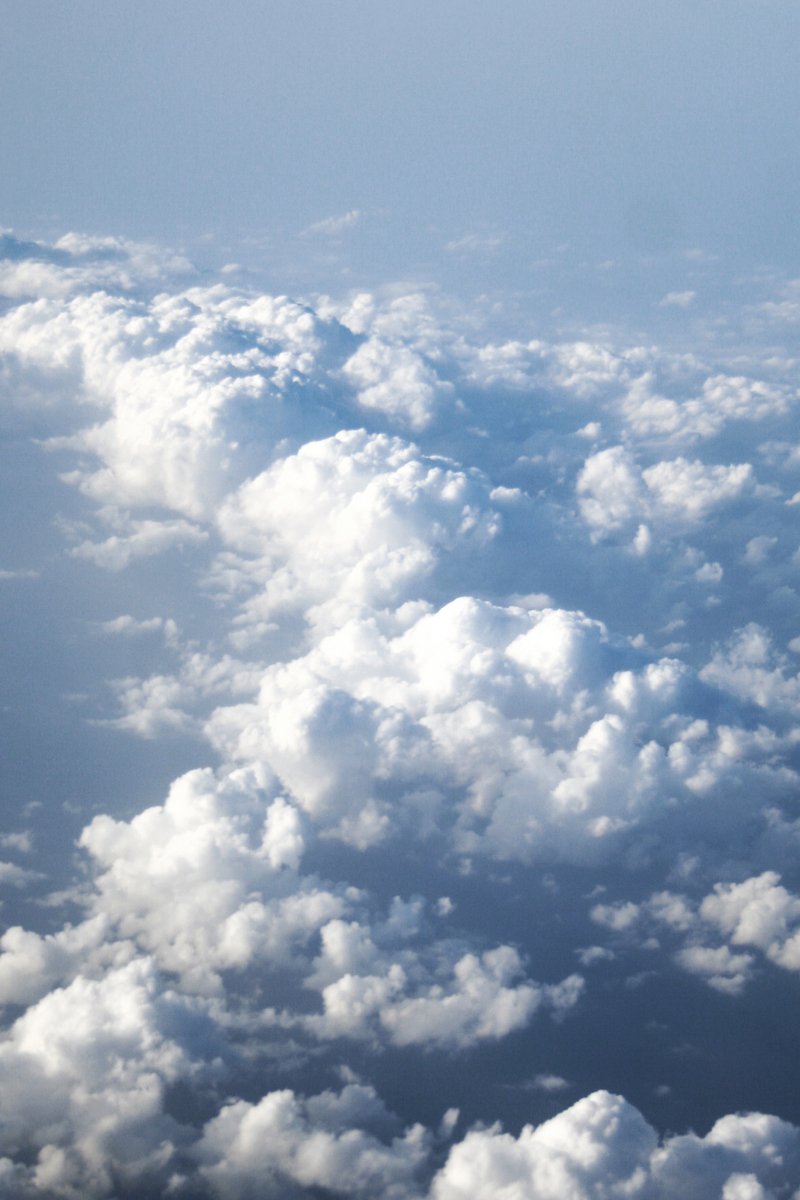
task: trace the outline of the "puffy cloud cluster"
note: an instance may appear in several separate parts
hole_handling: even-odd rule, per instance
[[[780,875],[774,871],[767,871],[739,882],[715,884],[713,890],[698,902],[683,894],[666,891],[654,893],[645,903],[637,905],[631,901],[594,905],[591,918],[614,932],[642,937],[643,931],[676,934],[681,944],[674,957],[678,964],[719,991],[734,995],[740,992],[752,976],[755,964],[754,948],[778,966],[790,971],[800,971],[800,899],[782,885]]]
[[[165,804],[144,811],[127,823],[98,815],[79,839],[92,860],[96,873],[86,921],[45,936],[13,927],[0,938],[0,999],[4,1003],[25,1003],[75,973],[77,968],[103,970],[110,956],[130,955],[133,946],[157,960],[161,968],[178,977],[188,992],[220,992],[220,971],[242,969],[255,957],[288,958],[293,941],[303,942],[326,921],[345,911],[345,900],[310,881],[306,889],[298,883],[296,872],[305,845],[299,814],[283,798],[260,793],[256,773],[241,770],[218,783],[210,770],[193,772],[175,781]]]
[[[375,1039],[377,1031],[397,1046],[432,1045],[467,1047],[486,1040],[497,1040],[526,1025],[543,1002],[561,1016],[576,1003],[584,985],[581,977],[573,974],[557,985],[543,987],[523,978],[521,957],[512,947],[502,946],[478,955],[466,952],[451,965],[452,947],[431,947],[437,960],[431,970],[415,953],[381,954],[362,926],[332,920],[322,929],[322,953],[307,984],[320,988],[325,1011],[302,1021],[317,1036]]]
[[[489,340],[418,292],[302,302],[198,283],[188,266],[124,244],[67,237],[51,247],[2,241],[1,381],[17,411],[46,425],[80,503],[76,520],[62,522],[72,571],[105,569],[110,609],[93,608],[93,645],[123,663],[94,725],[149,737],[193,735],[196,752],[218,763],[177,777],[165,799],[124,818],[107,802],[78,838],[84,878],[45,906],[40,923],[13,919],[0,940],[0,1000],[8,1015],[0,1046],[0,1193],[16,1197],[310,1197],[325,1194],[393,1200],[457,1200],[460,1196],[763,1200],[800,1186],[798,1130],[772,1116],[724,1116],[706,1136],[659,1136],[626,1100],[599,1091],[517,1136],[478,1124],[444,1155],[457,1119],[452,1102],[438,1133],[398,1122],[341,1060],[484,1053],[502,1039],[536,1038],[542,1014],[575,1020],[600,994],[567,967],[540,967],[518,924],[507,930],[508,899],[553,933],[550,960],[612,970],[615,954],[575,933],[574,912],[587,910],[615,945],[646,943],[734,998],[762,958],[792,972],[800,965],[800,901],[774,868],[779,831],[794,825],[781,806],[797,781],[796,592],[786,497],[796,492],[790,386],[774,362],[705,363],[695,356],[594,341]],[[572,1066],[536,1062],[532,1103],[552,1103]],[[593,891],[594,876],[645,870],[655,879],[635,892]],[[469,887],[494,887],[498,904],[456,906],[441,892]],[[2,863],[0,883],[30,891],[40,883],[31,869]],[[46,567],[0,572],[10,583],[46,584]],[[753,625],[741,610],[767,588],[774,605]],[[285,1076],[288,1062],[319,1073],[310,1087]],[[335,235],[356,219],[352,213],[308,231]],[[763,432],[761,447],[731,433],[746,424]],[[664,578],[642,587],[648,554]],[[742,869],[753,827],[762,828],[750,866]],[[323,1089],[337,1067],[347,1085],[337,1094]],[[31,842],[11,833],[2,844],[23,854]]]
[[[526,1126],[517,1139],[496,1129],[472,1131],[453,1149],[431,1188],[431,1200],[485,1200],[498,1197],[529,1197],[533,1200],[595,1200],[630,1197],[640,1200],[763,1200],[788,1193],[797,1181],[800,1164],[800,1138],[794,1125],[757,1114],[723,1117],[703,1139],[693,1134],[669,1137],[660,1146],[655,1132],[636,1109],[619,1096],[597,1091],[539,1127]]]
[[[659,462],[641,470],[624,447],[618,446],[600,451],[588,458],[577,480],[581,511],[594,536],[601,537],[644,521],[690,525],[704,520],[712,510],[736,499],[753,486],[753,469],[750,463],[709,466],[697,460],[689,461],[684,458]]]
[[[427,1164],[432,1138],[419,1124],[388,1140],[376,1136],[375,1127],[391,1134],[393,1120],[372,1088],[350,1083],[338,1094],[328,1092],[303,1100],[288,1089],[270,1093],[255,1105],[241,1100],[228,1105],[207,1125],[192,1154],[199,1162],[199,1176],[215,1195],[230,1200],[312,1195],[320,1192],[369,1200],[379,1197],[389,1200],[408,1200],[423,1195],[417,1177]]]
[[[350,622],[318,643],[307,656],[265,671],[257,704],[221,708],[210,718],[209,733],[227,756],[268,761],[312,819],[363,845],[384,835],[389,822],[404,822],[404,809],[414,822],[422,805],[431,823],[452,821],[444,791],[459,783],[466,794],[457,812],[459,844],[477,849],[484,839],[490,852],[536,855],[538,843],[562,832],[580,854],[579,834],[600,838],[616,817],[622,825],[641,807],[636,793],[621,802],[604,777],[632,765],[638,754],[626,741],[624,720],[617,714],[598,714],[589,700],[609,682],[605,660],[613,658],[603,628],[579,614],[500,608],[466,597],[433,612],[424,611],[394,638],[381,632],[378,621]],[[640,689],[651,698],[661,689],[671,695],[679,684],[679,670],[650,673]],[[574,749],[570,756],[554,755],[548,723],[556,719],[573,731]]]
[[[386,632],[379,618],[350,622],[323,638],[306,655],[264,670],[257,701],[217,708],[207,724],[208,735],[226,758],[267,763],[316,826],[364,847],[410,825],[422,833],[448,832],[456,852],[522,860],[598,861],[619,847],[620,838],[660,811],[659,798],[667,792],[689,809],[755,769],[744,730],[714,725],[691,712],[692,674],[676,659],[643,662],[631,647],[613,641],[601,624],[573,611],[498,606],[465,597],[432,611],[409,609],[402,632]],[[765,799],[785,785],[787,772],[760,761],[757,768]]]
[[[110,1197],[117,1185],[145,1183],[149,1177],[158,1178],[184,1135],[177,1121],[164,1112],[164,1093],[171,1083],[213,1069],[214,1030],[204,1013],[179,994],[163,988],[150,960],[138,958],[95,979],[77,978],[66,987],[49,992],[12,1025],[0,1045],[0,1144],[8,1162],[17,1157],[29,1165],[26,1170],[6,1171],[7,1195]]]
[[[701,673],[702,678],[717,687],[776,715],[789,714],[793,716],[800,712],[800,674],[793,670],[788,655],[777,653],[768,631],[752,621],[745,627],[736,631],[724,646],[717,649]]]
[[[101,976],[111,967],[144,953],[178,981],[183,992],[225,998],[224,976],[258,966],[259,994],[274,970],[319,994],[321,1012],[306,1016],[270,1007],[262,1013],[257,996],[249,1002],[264,1024],[306,1032],[316,1039],[347,1037],[380,1043],[466,1046],[501,1037],[528,1024],[542,1004],[561,1016],[573,1006],[583,989],[579,975],[545,987],[525,978],[520,954],[507,944],[476,954],[461,939],[432,939],[425,902],[396,897],[385,919],[368,911],[367,896],[354,887],[332,888],[296,873],[306,844],[298,811],[279,795],[268,802],[254,771],[241,770],[217,782],[210,771],[195,771],[174,782],[165,805],[146,810],[127,823],[100,815],[84,830],[80,842],[90,856],[96,871],[92,892],[84,901],[91,913],[83,923],[43,936],[14,926],[0,938],[0,1000],[5,1003],[30,1003],[79,972]]]
[[[445,460],[423,458],[416,447],[397,438],[350,429],[322,441],[310,442],[239,487],[219,510],[217,525],[227,547],[247,559],[224,559],[225,568],[238,571],[257,591],[244,605],[238,622],[251,633],[267,627],[283,609],[304,612],[313,623],[334,627],[358,610],[399,606],[421,583],[443,552],[475,552],[498,531],[498,518],[489,505],[487,482],[476,472],[465,472]]]

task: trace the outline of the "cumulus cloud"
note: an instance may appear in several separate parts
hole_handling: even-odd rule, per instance
[[[252,578],[259,591],[243,608],[239,624],[268,622],[283,609],[299,609],[321,624],[340,624],[352,612],[413,599],[420,580],[430,573],[443,551],[476,550],[495,535],[499,521],[487,501],[488,486],[479,473],[463,471],[445,460],[425,460],[414,446],[399,439],[352,429],[322,441],[306,443],[297,454],[280,460],[236,490],[219,510],[218,525],[227,545],[248,559],[227,565]]]
[[[305,1025],[320,1037],[374,1038],[376,1026],[397,1046],[432,1045],[467,1047],[482,1041],[495,1041],[527,1025],[542,1003],[558,1014],[565,1014],[577,1001],[584,986],[581,976],[571,976],[556,985],[542,987],[524,978],[520,956],[511,946],[500,946],[479,956],[469,952],[451,964],[445,947],[439,950],[433,971],[426,969],[418,957],[407,954],[396,957],[390,966],[357,926],[334,922],[322,929],[323,957],[316,965],[315,981],[324,980],[332,965],[338,978],[322,987],[323,1014],[306,1019]]]
[[[21,1155],[32,1164],[25,1173],[34,1195],[109,1196],[115,1179],[132,1181],[160,1175],[182,1133],[178,1124],[163,1111],[164,1092],[168,1084],[193,1073],[199,1065],[191,1045],[208,1037],[203,1013],[174,992],[163,991],[150,961],[138,958],[94,980],[77,977],[68,987],[50,992],[14,1023],[0,1047],[2,1146],[7,1155]]]
[[[717,649],[709,662],[701,671],[702,678],[727,692],[769,710],[796,712],[800,703],[800,675],[792,671],[788,658],[775,650],[769,632],[762,626],[752,622],[734,634],[724,646]]]
[[[638,1111],[620,1097],[597,1091],[539,1127],[526,1126],[517,1139],[495,1128],[470,1132],[452,1151],[431,1189],[432,1200],[482,1200],[489,1197],[523,1195],[542,1200],[558,1200],[567,1195],[579,1200],[601,1197],[657,1197],[661,1200],[761,1197],[774,1194],[772,1188],[790,1188],[797,1179],[800,1149],[796,1127],[759,1114],[723,1117],[703,1139],[693,1134],[666,1138],[662,1144]]]
[[[402,417],[413,430],[423,429],[430,423],[437,406],[437,399],[450,394],[452,385],[438,379],[435,373],[415,351],[405,346],[373,338],[363,343],[342,368],[343,374],[356,389],[359,404],[368,409],[377,409],[390,417]]]
[[[647,901],[637,904],[630,901],[598,904],[591,909],[592,920],[614,932],[643,940],[652,932],[671,935],[679,941],[674,960],[685,970],[698,976],[716,990],[733,995],[738,994],[752,978],[757,964],[756,950],[777,966],[790,971],[800,970],[800,899],[781,884],[781,875],[774,871],[766,871],[738,882],[718,882],[712,891],[698,901],[684,894],[667,891],[653,893]]]
[[[242,770],[217,781],[208,770],[191,772],[174,783],[164,805],[145,810],[127,823],[99,815],[84,831],[80,839],[98,871],[90,904],[93,915],[110,923],[119,939],[132,939],[164,968],[180,976],[184,987],[203,992],[220,990],[220,971],[240,970],[256,958],[280,960],[289,956],[293,943],[303,943],[328,920],[347,910],[345,900],[311,881],[303,886],[295,876],[305,845],[300,815],[257,773]]]
[[[662,789],[690,798],[722,789],[726,780],[746,769],[728,750],[732,738],[684,711],[693,678],[682,664],[671,658],[638,666],[630,649],[611,640],[603,625],[577,612],[495,606],[464,597],[435,611],[408,611],[406,630],[382,632],[378,619],[350,621],[295,661],[265,670],[256,701],[218,708],[208,721],[207,734],[228,759],[267,763],[316,826],[362,847],[377,843],[410,820],[419,832],[449,831],[455,850],[512,859],[601,860],[652,813]],[[770,787],[768,770],[762,768],[762,786]]]
[[[607,745],[610,756],[624,738],[624,724],[615,716],[594,724],[576,715],[578,734],[573,759],[560,770],[531,732],[535,718],[546,719],[569,707],[570,698],[593,681],[602,687],[605,630],[580,615],[549,611],[505,610],[464,598],[434,613],[425,612],[397,637],[382,635],[375,621],[352,622],[320,642],[306,658],[265,672],[257,704],[216,710],[209,725],[210,736],[231,756],[258,756],[271,763],[300,805],[318,822],[338,829],[339,835],[365,844],[385,835],[388,814],[381,781],[388,777],[404,781],[413,814],[413,794],[442,787],[446,778],[461,779],[468,793],[459,818],[465,827],[480,796],[484,817],[500,806],[503,818],[483,827],[489,847],[503,854],[503,836],[518,854],[536,843],[539,828],[569,817],[569,793],[588,795],[600,780],[581,771],[589,745]],[[604,815],[582,802],[576,806],[576,821],[585,826]],[[517,789],[529,797],[512,826]],[[465,841],[477,848],[479,837],[464,830]]]
[[[240,1100],[226,1107],[206,1127],[193,1153],[200,1164],[200,1176],[216,1194],[231,1200],[292,1195],[309,1195],[318,1188],[337,1195],[392,1200],[410,1200],[421,1195],[415,1176],[424,1164],[430,1147],[430,1135],[418,1124],[404,1133],[383,1139],[368,1128],[370,1123],[391,1133],[392,1120],[373,1089],[352,1083],[337,1094],[329,1092],[305,1099],[288,1090],[271,1093],[254,1105]]]
[[[52,246],[3,241],[0,349],[9,396],[53,454],[41,464],[74,490],[59,569],[93,592],[80,617],[103,678],[92,731],[138,734],[143,757],[191,737],[195,768],[155,795],[143,780],[135,813],[104,797],[78,838],[82,874],[37,909],[29,895],[45,885],[28,864],[0,863],[0,880],[19,909],[0,940],[0,1000],[6,1007],[0,1074],[21,1098],[3,1100],[0,1185],[11,1196],[312,1196],[318,1192],[399,1200],[516,1195],[747,1200],[786,1193],[800,1182],[796,1129],[772,1116],[724,1116],[707,1135],[659,1136],[624,1099],[599,1091],[517,1136],[483,1124],[452,1145],[458,1118],[446,1090],[438,1133],[396,1121],[350,1065],[441,1054],[479,1057],[503,1039],[537,1039],[547,1018],[577,1020],[619,982],[628,948],[649,947],[655,973],[679,965],[733,1001],[758,971],[799,969],[800,903],[779,842],[793,846],[797,697],[795,564],[783,561],[794,480],[791,371],[748,350],[714,361],[585,331],[571,339],[491,338],[430,290],[397,288],[305,303],[205,282],[146,248],[71,236]],[[554,1055],[519,1093],[548,1110],[578,1073]],[[356,209],[305,231],[336,238],[362,216]],[[532,947],[547,930],[546,968]],[[323,1091],[336,1070],[343,1090]],[[578,960],[590,981],[563,967]],[[664,299],[680,309],[690,292]]]
[[[706,519],[714,509],[731,502],[753,487],[753,467],[748,463],[709,466],[697,460],[690,461],[683,458],[661,461],[641,470],[624,447],[618,446],[601,451],[587,459],[577,481],[581,512],[595,537],[603,537],[644,519],[666,525],[688,526]]]

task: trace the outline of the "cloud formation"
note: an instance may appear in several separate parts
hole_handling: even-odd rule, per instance
[[[689,971],[731,1002],[773,967],[787,979],[800,967],[800,884],[792,854],[797,835],[797,537],[790,520],[800,464],[792,449],[793,385],[771,351],[715,360],[588,334],[567,341],[493,337],[419,289],[297,301],[197,279],[187,263],[121,242],[68,237],[51,246],[3,240],[2,379],[18,421],[32,420],[43,447],[41,477],[70,490],[70,514],[59,521],[60,557],[1,573],[44,593],[55,570],[71,571],[93,597],[79,624],[100,660],[88,720],[105,736],[138,735],[141,762],[163,744],[189,745],[196,764],[155,795],[143,783],[133,812],[104,797],[83,811],[75,878],[54,895],[28,853],[48,828],[6,834],[0,874],[10,918],[0,943],[1,1074],[9,1086],[0,1111],[0,1190],[11,1197],[232,1197],[329,1195],[454,1200],[461,1196],[765,1198],[800,1187],[797,1128],[776,1116],[722,1114],[707,1134],[660,1135],[626,1099],[577,1082],[576,1062],[545,1061],[548,1022],[578,1022],[622,982],[627,954],[650,953],[653,974]],[[502,1046],[507,1065],[523,1047],[528,1084],[509,1083],[534,1109],[504,1133],[471,1081],[467,1129],[443,1083],[439,1117],[418,1092],[395,1119],[364,1072],[377,1062],[466,1062]],[[308,231],[335,236],[356,222],[356,210]],[[568,1086],[591,1093],[553,1116]]]

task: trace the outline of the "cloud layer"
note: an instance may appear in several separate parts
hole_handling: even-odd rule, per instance
[[[593,1017],[608,990],[628,988],[616,965],[649,954],[654,978],[689,971],[731,1004],[773,969],[788,979],[800,968],[800,877],[796,871],[798,539],[792,516],[800,464],[792,448],[793,384],[772,350],[710,361],[633,342],[494,340],[421,291],[295,301],[197,280],[188,264],[127,243],[69,237],[50,247],[6,240],[0,281],[2,382],[16,420],[40,431],[42,479],[59,475],[70,512],[59,520],[60,556],[96,597],[82,636],[98,662],[87,728],[136,739],[141,760],[172,739],[191,745],[196,766],[125,813],[106,797],[85,811],[72,884],[54,895],[29,853],[37,829],[7,835],[0,881],[21,896],[0,942],[3,1101],[0,1188],[10,1197],[222,1196],[513,1197],[771,1198],[800,1187],[798,1129],[778,1116],[722,1114],[707,1134],[659,1135],[648,1113],[597,1087],[559,1113],[575,1065],[546,1060],[548,1033]],[[483,1123],[462,1123],[444,1082],[435,1116],[421,1091],[394,1117],[369,1076],[369,1062],[421,1063],[500,1062],[503,1046],[532,1047],[537,1115],[502,1131],[475,1076],[465,1096]],[[52,563],[2,566],[4,587],[46,588]],[[354,211],[307,232],[338,237],[361,215]]]

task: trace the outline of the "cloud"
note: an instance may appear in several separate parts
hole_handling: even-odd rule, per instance
[[[757,566],[766,562],[773,547],[777,544],[778,538],[767,535],[760,535],[750,539],[747,543],[744,556],[744,561],[750,565]]]
[[[356,226],[362,220],[364,215],[360,209],[352,209],[347,212],[338,216],[330,216],[308,226],[302,231],[303,235],[314,236],[338,237]]]
[[[506,236],[501,233],[478,233],[472,232],[447,242],[444,248],[448,253],[456,255],[490,255],[495,253],[502,247],[506,240]]]
[[[666,294],[659,302],[660,307],[671,307],[686,308],[690,306],[696,298],[696,292],[692,290],[686,290],[684,291],[673,291]]]
[[[496,1040],[527,1024],[541,1006],[563,1016],[579,999],[584,982],[574,975],[555,985],[538,985],[525,977],[519,953],[507,945],[475,954],[460,941],[431,939],[422,901],[396,898],[386,919],[370,912],[357,889],[332,888],[296,874],[306,847],[298,812],[280,796],[266,801],[267,779],[244,770],[217,781],[210,771],[195,771],[174,783],[165,804],[139,814],[127,823],[99,815],[84,831],[80,840],[95,866],[93,890],[82,899],[90,914],[82,924],[43,936],[14,927],[0,941],[0,1002],[30,1003],[91,965],[98,973],[141,952],[178,979],[185,993],[225,997],[225,975],[259,963],[305,975],[304,987],[320,993],[321,1012],[306,1018],[269,1009],[260,1020],[322,1039],[345,1037],[399,1045],[432,1044],[466,1047],[483,1040]],[[448,918],[453,906],[437,906],[439,920]],[[312,958],[311,948],[318,937],[322,951]]]
[[[257,700],[218,708],[207,723],[206,734],[226,758],[268,766],[318,829],[365,848],[413,826],[418,833],[447,832],[457,852],[528,861],[598,861],[614,854],[623,840],[660,813],[659,795],[683,795],[689,806],[697,794],[722,794],[727,782],[747,771],[747,756],[730,754],[734,734],[715,729],[692,713],[686,699],[696,685],[686,667],[671,658],[638,666],[631,648],[613,642],[603,626],[580,613],[495,606],[466,597],[433,611],[408,609],[404,631],[371,617],[350,621],[323,638],[305,655],[263,671]],[[760,766],[760,788],[775,792],[784,777]]]
[[[572,758],[554,757],[531,734],[525,718],[552,717],[570,707],[572,697],[589,686],[602,687],[609,677],[604,675],[605,630],[581,615],[548,610],[503,609],[465,598],[412,620],[407,630],[386,636],[372,620],[353,621],[323,640],[305,658],[264,672],[258,703],[216,710],[208,726],[209,735],[227,756],[252,758],[255,753],[271,764],[302,808],[319,824],[363,845],[385,836],[389,810],[381,797],[380,780],[390,775],[410,793],[440,789],[447,778],[459,781],[466,791],[461,839],[474,850],[484,841],[489,852],[527,855],[559,835],[559,825],[578,850],[580,828],[591,841],[602,833],[608,791],[593,764],[606,755],[609,772],[625,769],[614,761],[618,754],[637,756],[626,744],[624,720],[610,714],[594,722],[573,714]],[[468,834],[471,807],[480,796],[483,816],[494,816],[483,835]],[[660,686],[671,687],[668,671]],[[623,805],[633,813],[633,796]],[[527,794],[524,807],[515,799]]]
[[[85,541],[72,548],[70,552],[74,557],[90,560],[97,566],[114,571],[123,570],[133,560],[158,554],[188,545],[202,543],[207,539],[208,533],[187,521],[173,521],[138,521],[130,523],[131,532],[121,535],[116,534],[100,542]]]
[[[717,882],[710,893],[696,902],[686,895],[666,891],[655,893],[641,905],[629,901],[595,905],[591,911],[592,920],[614,932],[642,940],[653,930],[659,934],[677,935],[681,943],[675,953],[675,961],[685,970],[700,977],[714,989],[733,995],[739,994],[754,976],[757,960],[752,951],[758,950],[775,965],[790,971],[800,970],[800,899],[782,885],[780,875],[774,871],[766,871],[739,882]]]
[[[96,980],[77,977],[68,987],[50,992],[14,1023],[0,1048],[0,1116],[2,1120],[2,1146],[6,1154],[21,1154],[32,1163],[27,1172],[34,1194],[101,1197],[109,1194],[115,1178],[133,1180],[159,1173],[173,1152],[173,1140],[182,1136],[178,1124],[163,1112],[164,1090],[169,1083],[192,1074],[197,1065],[189,1045],[205,1035],[204,1015],[175,993],[163,991],[149,961],[137,959]]]
[[[324,1013],[306,1020],[305,1025],[320,1037],[373,1038],[376,1025],[395,1046],[436,1045],[466,1048],[483,1041],[495,1041],[528,1024],[539,1007],[543,1004],[562,1016],[576,1003],[583,989],[583,978],[572,975],[557,985],[542,987],[524,978],[519,954],[510,946],[500,946],[479,956],[469,952],[450,964],[440,950],[434,971],[422,971],[422,963],[405,954],[390,964],[383,961],[359,927],[335,922],[322,930],[323,960],[316,963],[316,975],[322,982],[329,967],[324,957],[334,958],[337,979],[321,988]],[[347,969],[355,940],[358,969]]]
[[[797,1128],[759,1113],[724,1117],[716,1123],[704,1139],[693,1134],[667,1137],[660,1146],[656,1135],[638,1111],[620,1097],[597,1091],[539,1127],[526,1126],[517,1139],[496,1128],[471,1132],[451,1150],[447,1162],[434,1180],[431,1200],[479,1200],[500,1195],[529,1195],[537,1200],[557,1200],[568,1195],[578,1200],[616,1196],[673,1200],[772,1196],[772,1188],[789,1188],[796,1182],[800,1150]]]
[[[351,613],[415,597],[420,580],[432,571],[441,552],[477,548],[496,535],[499,519],[487,504],[488,486],[479,473],[463,471],[444,460],[425,460],[414,446],[399,439],[352,429],[322,441],[306,443],[297,454],[282,459],[235,491],[218,512],[218,526],[228,547],[249,557],[238,565],[243,575],[252,570],[259,593],[244,610],[242,622],[269,620],[283,609],[301,609],[322,625],[341,624]]]
[[[414,1175],[425,1162],[431,1140],[421,1126],[413,1126],[404,1133],[385,1140],[358,1125],[371,1123],[391,1130],[392,1120],[372,1088],[351,1083],[338,1094],[327,1092],[304,1100],[287,1089],[267,1095],[255,1105],[241,1101],[228,1105],[206,1127],[193,1155],[200,1161],[200,1176],[216,1196],[239,1200],[251,1197],[281,1197],[291,1194],[309,1195],[318,1189],[345,1196],[405,1200],[420,1196]]]
[[[548,1093],[558,1092],[569,1088],[569,1082],[562,1077],[554,1074],[537,1074],[532,1081],[532,1086],[538,1090]]]
[[[175,621],[171,618],[156,617],[143,619],[138,619],[129,614],[122,614],[118,617],[98,623],[98,630],[106,636],[120,636],[126,638],[145,636],[151,633],[161,633],[167,644],[176,644],[178,636],[178,630]]]
[[[531,1107],[514,1111],[514,1129],[579,1083],[546,1019],[576,1022],[575,1046],[646,950],[654,980],[677,967],[736,999],[756,975],[797,970],[800,914],[792,852],[796,838],[796,565],[779,551],[795,543],[785,498],[795,493],[792,368],[767,346],[678,351],[586,329],[559,340],[491,335],[434,289],[393,287],[307,301],[253,294],[121,242],[71,236],[52,246],[4,242],[7,302],[0,319],[4,383],[16,409],[51,453],[36,462],[71,488],[50,559],[60,605],[77,613],[81,686],[93,698],[91,745],[112,756],[106,729],[145,738],[130,754],[137,800],[91,793],[75,867],[59,861],[57,886],[15,862],[1,864],[8,928],[0,941],[0,1001],[7,1006],[0,1072],[22,1099],[5,1099],[0,1187],[15,1196],[310,1196],[322,1191],[389,1200],[455,1200],[460,1195],[697,1197],[747,1200],[786,1193],[798,1184],[797,1130],[772,1116],[722,1117],[706,1136],[670,1136],[663,1140],[625,1099],[598,1091],[539,1125],[505,1134],[498,1125],[475,1126],[454,1143],[460,1104],[490,1121],[495,1080]],[[358,1072],[400,1080],[397,1122]],[[528,1085],[507,1084],[508,1063],[542,1042]],[[24,615],[43,633],[56,601],[42,589],[41,607]],[[338,237],[360,213],[319,222],[313,233]],[[47,848],[64,831],[41,823],[28,843]],[[675,1124],[685,1128],[694,1118],[674,1089]],[[423,1097],[423,1056],[442,1092]],[[700,986],[696,1002],[706,1017],[715,998]],[[644,988],[635,999],[637,1021],[649,1016]]]
[[[190,991],[215,992],[221,988],[220,971],[242,969],[256,958],[279,961],[290,956],[294,944],[302,946],[325,922],[347,910],[347,901],[310,880],[304,885],[295,874],[306,846],[298,812],[277,794],[265,774],[242,770],[218,780],[208,770],[192,772],[174,782],[164,805],[147,809],[126,823],[99,815],[84,831],[80,840],[97,869],[94,891],[88,902],[92,914],[105,920],[121,939],[134,939],[143,952],[156,957],[161,967],[179,976]]]
[[[8,581],[20,579],[29,579],[38,578],[40,574],[39,570],[28,568],[17,568],[15,569],[4,569],[0,570],[0,581]]]
[[[717,884],[713,893],[702,901],[699,911],[701,919],[714,926],[735,945],[754,946],[763,951],[772,961],[789,970],[800,970],[800,900],[781,886],[779,874],[765,871],[761,876],[751,878],[739,884]]]
[[[758,624],[752,622],[733,634],[725,646],[716,650],[708,664],[701,671],[701,678],[721,689],[765,709],[796,712],[800,703],[800,675],[791,672],[791,666],[786,656],[775,651],[768,631]]]
[[[607,536],[643,519],[670,525],[689,525],[707,519],[713,510],[738,498],[753,486],[753,469],[750,463],[707,466],[701,462],[682,459],[658,462],[641,470],[623,447],[619,446],[598,452],[587,459],[577,481],[581,512],[595,537]]]
[[[343,375],[357,389],[358,401],[365,409],[376,409],[390,417],[402,417],[412,430],[421,430],[430,424],[437,407],[437,399],[450,395],[451,385],[438,379],[435,373],[414,350],[382,340],[371,339],[363,343],[342,369]]]

